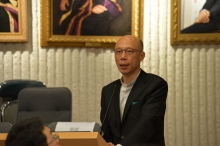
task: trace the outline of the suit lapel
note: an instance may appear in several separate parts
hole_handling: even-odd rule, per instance
[[[133,87],[130,93],[126,102],[126,104],[124,110],[122,121],[122,123],[129,109],[132,104],[132,103],[137,97],[145,87],[147,85],[143,84],[146,82],[147,78],[147,74],[143,71],[141,69],[141,72],[133,86]]]
[[[117,85],[115,89],[115,92],[113,96],[112,103],[114,103],[113,105],[113,109],[115,117],[114,118],[116,121],[116,125],[114,126],[116,131],[117,131],[115,134],[120,137],[121,122],[120,117],[120,107],[119,109],[120,105],[119,103],[120,99],[119,101],[120,91],[121,85],[120,80],[118,80]]]

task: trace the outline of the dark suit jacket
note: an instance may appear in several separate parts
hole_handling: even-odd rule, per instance
[[[115,144],[120,144],[123,146],[154,146],[152,145],[165,146],[164,137],[164,117],[166,105],[166,99],[168,90],[168,86],[165,80],[160,77],[156,75],[147,73],[141,70],[140,74],[137,79],[130,93],[125,106],[122,122],[121,122],[120,118],[119,99],[121,83],[119,79],[109,84],[102,89],[101,107],[101,112],[100,117],[102,124],[103,138],[108,142],[112,142]],[[112,96],[112,100],[107,113],[105,120],[104,118]]]
[[[201,10],[205,9],[209,11],[210,13],[210,21],[207,23],[197,23],[193,24],[190,26],[182,30],[181,29],[181,33],[210,33],[215,32],[215,31],[220,29],[220,0],[207,0],[204,5],[202,9]]]
[[[220,0],[207,0],[202,9],[205,9],[209,11],[210,13],[210,21],[212,21],[218,23],[218,27],[220,28],[220,23],[219,25],[220,21]]]

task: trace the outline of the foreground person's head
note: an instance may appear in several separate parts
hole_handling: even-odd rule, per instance
[[[5,145],[8,146],[59,146],[59,139],[58,135],[52,135],[51,131],[50,130],[43,122],[41,118],[37,117],[33,117],[21,121],[15,124],[10,131],[7,136]]]

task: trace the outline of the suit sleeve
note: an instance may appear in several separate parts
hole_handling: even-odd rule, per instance
[[[202,9],[205,9],[209,11],[210,13],[210,18],[215,20],[215,18],[216,20],[218,16],[219,18],[220,12],[220,0],[207,0]]]
[[[150,139],[154,134],[158,127],[159,130],[159,127],[159,123],[164,122],[164,117],[166,106],[166,99],[168,90],[168,86],[165,80],[160,80],[160,82],[158,82],[152,90],[150,94],[145,97],[146,98],[146,102],[145,103],[142,107],[141,113],[139,119],[137,123],[131,130],[119,143],[120,144],[123,146],[132,145],[134,145],[138,143],[142,140],[145,139],[145,141],[150,141]],[[160,127],[160,128],[164,128],[162,127]],[[160,129],[160,130],[164,130],[162,129]]]
[[[205,4],[204,4],[202,9],[210,10],[214,4],[214,0],[206,0]]]
[[[216,1],[212,7],[211,6],[210,13],[210,17],[214,19],[214,20],[218,18],[219,18],[220,14],[220,0],[216,0]]]
[[[102,89],[101,100],[101,108],[100,119],[102,124],[101,129],[104,133],[103,135],[103,139],[104,138],[106,142],[110,142],[113,141],[113,136],[109,122],[107,118],[107,114],[106,117],[105,116],[107,108],[107,105],[105,99],[104,92],[104,88]],[[105,118],[105,120],[103,119]]]

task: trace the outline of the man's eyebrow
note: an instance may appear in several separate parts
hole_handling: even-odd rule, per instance
[[[131,47],[126,47],[125,50],[128,49],[135,49]],[[118,47],[114,49],[119,49],[124,50],[120,47]]]

